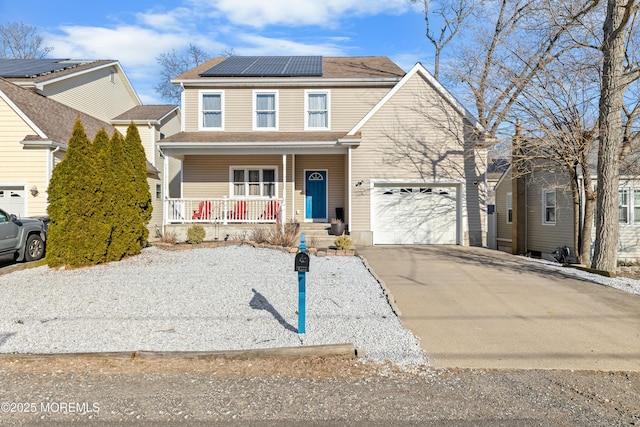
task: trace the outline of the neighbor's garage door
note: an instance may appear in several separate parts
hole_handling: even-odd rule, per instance
[[[25,190],[24,186],[0,186],[0,208],[11,214],[15,214],[16,216],[20,217],[25,215]]]
[[[382,186],[374,187],[373,200],[373,244],[457,244],[456,229],[458,216],[455,187],[413,187]]]

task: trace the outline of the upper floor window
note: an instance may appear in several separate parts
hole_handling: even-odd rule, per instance
[[[542,194],[543,198],[543,224],[556,225],[556,208],[557,207],[556,200],[556,190],[543,190]]]
[[[200,97],[200,121],[199,126],[200,130],[222,130],[224,126],[223,106],[224,100],[224,96],[223,92],[206,92],[202,91]]]
[[[507,215],[506,222],[508,223],[512,223],[513,214],[512,203],[512,192],[511,194],[510,192],[506,194],[506,207]]]
[[[278,126],[278,96],[277,92],[270,92],[254,91],[254,110],[255,114],[254,121],[254,129],[259,130],[277,130]]]
[[[306,116],[305,121],[305,129],[330,129],[330,95],[329,91],[305,91],[305,112]]]

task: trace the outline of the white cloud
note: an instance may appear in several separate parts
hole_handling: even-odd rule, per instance
[[[159,54],[175,48],[179,48],[185,44],[184,35],[177,33],[162,33],[152,30],[134,26],[120,26],[112,29],[99,27],[75,26],[61,27],[62,34],[49,34],[46,38],[47,42],[54,46],[53,55],[59,57],[102,59],[117,59],[132,66],[155,63],[155,59]]]
[[[313,55],[336,56],[345,55],[344,49],[336,45],[328,44],[306,44],[283,39],[277,39],[265,37],[253,34],[242,34],[237,38],[247,44],[244,46],[240,46],[236,49],[238,54],[243,55]]]
[[[267,0],[200,0],[193,3],[213,7],[212,16],[218,16],[223,15],[232,22],[236,24],[260,28],[270,25],[279,25],[294,26],[315,25],[327,27],[336,27],[339,20],[348,15],[363,16],[383,13],[401,13],[407,10],[408,6],[405,0]]]

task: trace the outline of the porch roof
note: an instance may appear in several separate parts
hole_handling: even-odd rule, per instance
[[[345,132],[180,132],[158,142],[158,147],[166,154],[171,156],[207,154],[338,154],[346,152],[347,147],[351,145],[359,145],[361,138],[360,134],[346,136]]]

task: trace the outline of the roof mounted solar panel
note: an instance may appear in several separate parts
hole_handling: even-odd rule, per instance
[[[63,70],[72,67],[79,65],[88,61],[61,59],[0,59],[0,76],[7,78],[17,78],[32,77]]]
[[[312,76],[322,76],[322,56],[232,56],[201,74],[202,77],[289,77]]]

